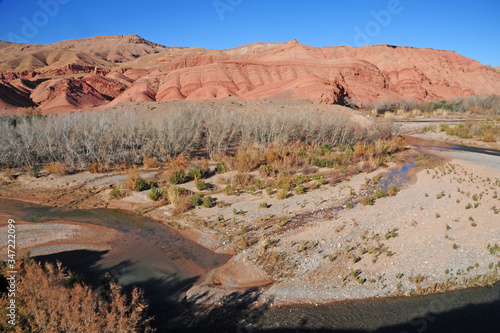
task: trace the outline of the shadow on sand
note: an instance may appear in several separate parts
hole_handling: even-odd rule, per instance
[[[433,332],[500,332],[500,289],[498,285],[490,289],[497,294],[494,301],[466,305],[460,308],[442,312],[424,311],[424,315],[407,316],[412,310],[402,311],[403,315],[396,309],[408,302],[399,302],[394,313],[379,312],[372,305],[366,306],[370,301],[355,306],[359,309],[352,311],[352,306],[344,308],[351,312],[337,317],[337,312],[342,311],[343,306],[302,306],[275,308],[270,307],[271,300],[260,302],[260,306],[255,306],[261,296],[260,291],[250,289],[232,293],[221,300],[215,306],[207,307],[203,301],[211,296],[206,294],[190,299],[182,298],[183,293],[196,283],[197,277],[182,280],[174,279],[151,279],[133,284],[144,290],[146,298],[150,301],[150,314],[155,317],[154,326],[161,332],[267,332],[271,333],[286,332],[337,332],[341,333],[370,332]],[[100,270],[97,263],[107,252],[83,251],[72,251],[53,255],[36,257],[37,261],[48,262],[59,261],[72,272],[87,276],[90,283],[97,284],[100,277],[110,270],[127,268],[131,263],[127,261],[121,262],[111,269]],[[375,323],[381,320],[375,316],[388,316],[401,317],[400,324],[376,327],[368,323],[376,318]],[[125,285],[125,291],[130,291],[133,285]],[[432,309],[432,302],[429,302],[429,309]],[[420,312],[413,313],[423,313],[420,305]]]

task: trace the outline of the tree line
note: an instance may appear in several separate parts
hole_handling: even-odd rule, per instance
[[[124,164],[141,164],[144,158],[155,157],[160,161],[165,161],[171,156],[198,153],[209,157],[225,155],[233,148],[240,145],[258,145],[275,144],[282,146],[292,142],[312,143],[336,145],[340,144],[347,145],[360,141],[370,141],[391,136],[390,124],[378,124],[368,130],[346,116],[322,114],[312,111],[288,112],[284,110],[259,112],[254,113],[241,111],[206,110],[196,107],[160,112],[154,115],[147,115],[131,110],[125,111],[105,110],[20,118],[2,117],[0,123],[0,165],[4,167],[35,167],[54,162],[62,163],[73,168],[84,168],[97,161],[111,165]]]

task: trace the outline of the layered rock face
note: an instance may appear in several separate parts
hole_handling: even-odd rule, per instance
[[[500,70],[449,51],[378,45],[355,48],[343,46],[318,48],[304,45],[295,40],[285,43],[256,43],[228,50],[210,50],[198,48],[167,47],[147,41],[136,35],[122,36],[105,36],[61,42],[49,45],[29,45],[0,42],[0,108],[9,109],[35,105],[43,112],[54,112],[99,106],[110,106],[132,101],[145,102],[154,101],[218,99],[236,97],[243,100],[274,99],[308,100],[314,103],[342,104],[347,96],[369,102],[387,99],[433,100],[476,95],[498,94],[500,90]]]

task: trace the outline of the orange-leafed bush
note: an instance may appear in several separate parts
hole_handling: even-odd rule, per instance
[[[126,177],[126,188],[130,190],[134,190],[136,184],[138,179],[139,179],[139,173],[138,173],[136,165],[133,166],[133,167],[126,171],[127,176]]]
[[[43,167],[45,168],[45,169],[48,173],[58,175],[66,175],[68,172],[67,166],[63,163],[59,162],[51,162]]]
[[[260,164],[260,155],[258,152],[252,151],[246,151],[244,152],[238,153],[234,158],[234,166],[237,171],[242,172],[248,172],[252,171],[257,168]]]
[[[495,134],[491,133],[487,133],[483,136],[482,140],[485,142],[495,142],[497,141],[496,136]]]
[[[0,298],[0,332],[131,332],[140,333],[153,331],[150,325],[151,318],[147,317],[148,306],[141,291],[134,289],[129,297],[122,293],[122,288],[111,282],[105,282],[102,292],[98,292],[82,282],[78,277],[65,271],[60,265],[56,267],[48,263],[44,265],[36,263],[29,259],[22,259],[22,265],[17,268],[16,293],[16,324],[15,328],[7,322],[7,306],[11,303],[5,292]],[[4,270],[1,274],[8,276]]]
[[[188,155],[184,154],[181,154],[173,158],[168,157],[168,162],[164,164],[165,174],[165,179],[168,181],[173,176],[178,173],[184,173],[188,166],[190,162],[190,159]]]
[[[203,157],[200,160],[199,165],[200,163],[200,168],[206,173],[210,172],[209,171],[209,165],[208,160]]]
[[[98,160],[91,163],[88,168],[88,171],[92,173],[98,173],[102,172],[102,167],[99,160]]]
[[[275,150],[271,149],[267,151],[264,156],[266,165],[267,164],[271,164],[278,160],[279,160],[279,156],[276,152]]]
[[[153,156],[154,157],[148,157],[144,155],[143,156],[143,164],[145,168],[157,168],[158,166],[158,162],[157,158]]]

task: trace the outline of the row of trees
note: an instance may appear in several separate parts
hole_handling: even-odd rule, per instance
[[[288,112],[284,111],[253,113],[236,111],[204,110],[197,108],[175,110],[146,116],[137,112],[97,111],[14,119],[6,117],[0,123],[0,165],[5,167],[36,166],[57,162],[76,168],[84,168],[97,161],[111,165],[123,163],[140,165],[145,157],[155,157],[162,162],[169,156],[175,156],[182,153],[190,154],[196,151],[209,157],[226,154],[233,147],[240,145],[263,145],[273,143],[281,146],[291,142],[330,144],[352,144],[360,140],[368,141],[391,136],[389,124],[378,125],[369,130],[342,116],[323,115],[313,111],[307,112]]]
[[[445,100],[430,102],[421,102],[411,99],[389,100],[383,100],[372,103],[362,103],[362,107],[365,109],[369,109],[376,110],[380,113],[388,112],[394,112],[398,110],[411,111],[416,109],[425,112],[431,112],[439,109],[443,109],[455,112],[464,112],[471,111],[477,113],[496,114],[500,114],[500,96],[494,95],[477,96],[461,97]]]

